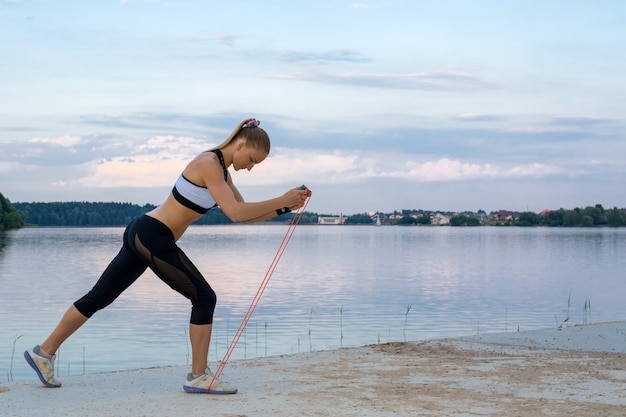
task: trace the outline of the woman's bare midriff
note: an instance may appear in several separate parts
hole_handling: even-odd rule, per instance
[[[203,215],[198,213],[183,206],[177,202],[171,193],[163,204],[146,214],[147,215],[158,220],[167,226],[172,231],[175,241],[179,240],[188,227],[194,222],[201,218]]]

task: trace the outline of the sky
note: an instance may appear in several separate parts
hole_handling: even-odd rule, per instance
[[[105,201],[158,204],[164,201],[185,164],[197,154],[222,142],[242,119],[257,117],[272,139],[272,151],[266,160],[251,171],[231,172],[233,180],[248,202],[270,199],[304,183],[314,192],[307,210],[323,214],[351,214],[409,209],[452,211],[535,211],[602,204],[605,208],[626,207],[626,2],[620,0],[440,1],[282,1],[106,0],[82,1],[0,0],[0,192],[12,202]]]

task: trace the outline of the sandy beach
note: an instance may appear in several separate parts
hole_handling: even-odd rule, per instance
[[[128,371],[71,376],[62,379],[63,387],[59,389],[43,388],[33,373],[33,381],[0,384],[0,415],[31,417],[55,415],[64,416],[199,416],[245,417],[260,416],[463,416],[626,416],[626,322],[608,323],[524,332],[514,332],[418,342],[384,344],[292,355],[233,361],[225,368],[222,379],[240,390],[236,395],[222,396],[183,393],[182,383],[188,369],[185,365]]]

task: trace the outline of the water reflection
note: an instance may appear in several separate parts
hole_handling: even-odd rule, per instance
[[[10,231],[0,231],[0,257],[4,251],[5,247],[7,247],[11,242],[12,236],[12,232]]]

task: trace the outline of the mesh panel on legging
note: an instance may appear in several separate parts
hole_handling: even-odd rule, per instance
[[[216,294],[201,274],[180,248],[171,240],[167,246],[163,245],[159,247],[159,251],[156,255],[143,243],[138,232],[131,241],[135,252],[146,261],[155,274],[170,287],[190,300],[192,304],[192,310],[190,322],[194,324],[211,324],[213,320],[213,315],[217,299]]]

